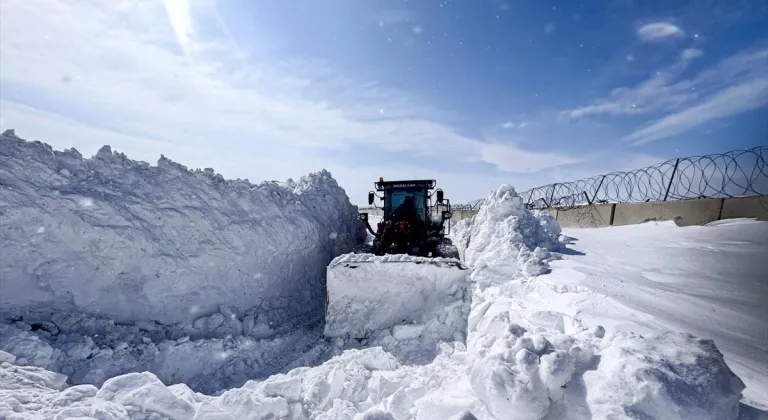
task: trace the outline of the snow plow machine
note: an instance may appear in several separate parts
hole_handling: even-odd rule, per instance
[[[389,329],[394,338],[422,334],[425,328],[432,329],[436,323],[445,323],[445,317],[469,311],[469,269],[460,262],[458,250],[446,236],[450,233],[451,205],[441,189],[435,189],[435,180],[385,181],[381,178],[374,183],[376,190],[368,193],[368,201],[380,214],[375,230],[371,225],[372,217],[366,212],[359,213],[359,217],[373,237],[365,252],[341,255],[328,264],[326,277],[325,336],[363,339],[374,333]],[[381,207],[374,205],[377,198],[383,203]]]

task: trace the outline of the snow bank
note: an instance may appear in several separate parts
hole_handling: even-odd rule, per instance
[[[328,302],[326,312],[325,336],[347,339],[368,339],[365,345],[380,345],[396,354],[400,359],[415,362],[425,362],[434,358],[437,344],[441,341],[466,341],[467,319],[470,307],[469,269],[457,260],[441,258],[434,259],[404,255],[377,256],[370,254],[346,254],[335,259],[328,267],[327,276]]]
[[[193,171],[162,156],[156,166],[130,160],[106,146],[88,160],[75,150],[56,151],[44,143],[23,141],[9,132],[0,137],[0,243],[3,250],[3,265],[0,269],[0,315],[24,316],[28,320],[49,320],[51,311],[79,312],[108,317],[120,323],[134,320],[189,323],[227,307],[229,312],[195,323],[210,330],[232,315],[246,321],[249,310],[264,316],[263,323],[272,326],[304,324],[322,319],[325,264],[365,240],[365,233],[346,194],[326,170],[280,185],[268,182],[254,185],[245,180],[226,180],[211,169]]]
[[[476,216],[469,222],[457,225],[454,242],[463,247],[466,261],[476,263],[472,278],[476,282],[469,322],[470,383],[476,395],[495,418],[505,418],[512,412],[519,419],[643,418],[652,419],[733,419],[738,416],[739,402],[744,385],[731,371],[712,342],[666,331],[659,331],[643,336],[627,333],[607,334],[601,326],[587,326],[570,316],[550,310],[549,303],[525,299],[538,291],[537,276],[547,271],[549,263],[563,247],[558,223],[545,212],[528,212],[512,187],[503,186],[490,194]]]

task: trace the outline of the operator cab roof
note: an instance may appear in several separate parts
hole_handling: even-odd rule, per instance
[[[375,182],[375,184],[377,191],[382,191],[390,189],[406,189],[424,186],[429,190],[435,188],[436,180],[399,180],[397,181],[383,181]]]

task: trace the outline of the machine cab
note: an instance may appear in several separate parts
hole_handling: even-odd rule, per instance
[[[428,190],[426,184],[408,182],[384,186],[384,202],[383,211],[388,217],[386,218],[395,217],[401,213],[411,211],[415,214],[415,217],[422,221],[426,221],[428,216],[428,205],[427,200]]]
[[[375,184],[377,191],[383,193],[380,199],[384,201],[382,209],[384,220],[391,220],[397,217],[399,207],[405,203],[405,207],[412,207],[418,220],[425,222],[430,222],[442,225],[442,220],[450,218],[450,205],[448,201],[444,201],[443,192],[440,188],[435,191],[437,197],[436,204],[432,208],[432,191],[435,187],[435,180],[384,181],[381,177]],[[373,205],[376,197],[375,193],[371,190],[368,197],[369,205]]]

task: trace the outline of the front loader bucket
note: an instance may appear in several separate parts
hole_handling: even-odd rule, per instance
[[[324,335],[332,337],[364,338],[375,332],[406,324],[411,331],[425,328],[449,341],[453,341],[458,323],[465,326],[470,307],[470,270],[457,259],[431,258],[400,255],[346,254],[334,259],[327,268],[327,294]]]

